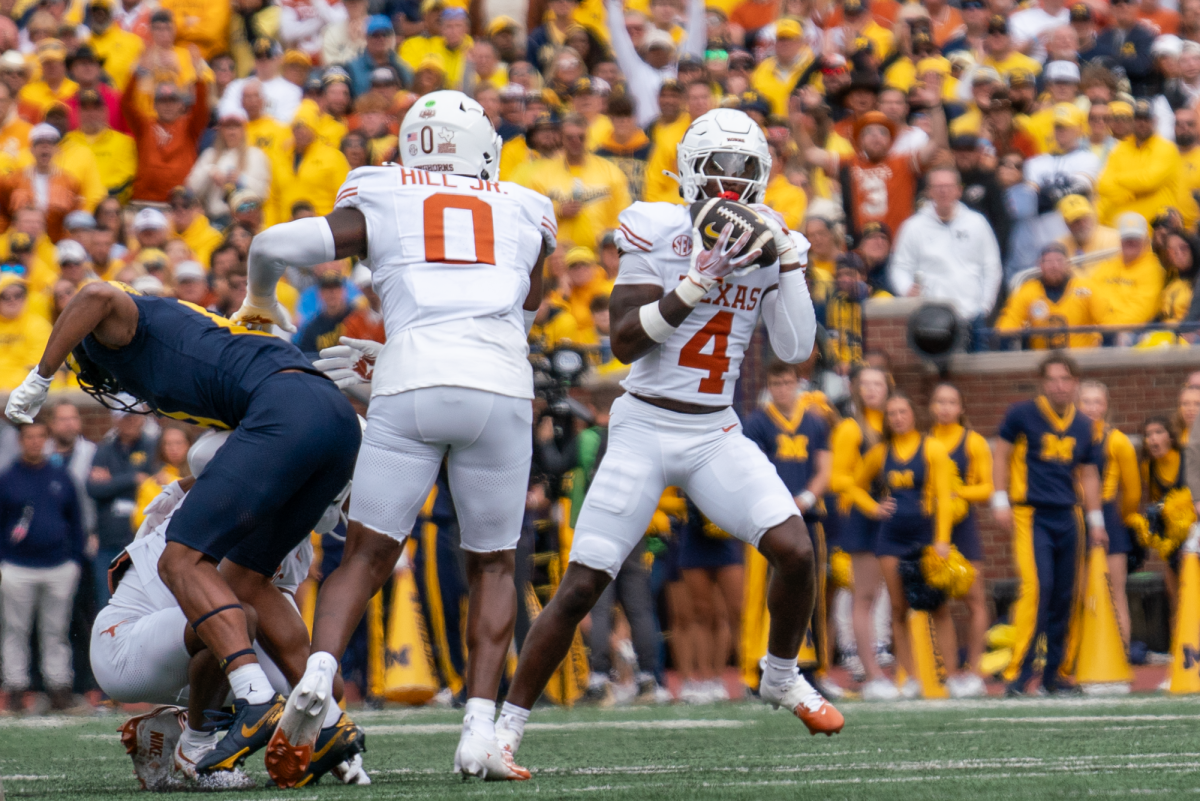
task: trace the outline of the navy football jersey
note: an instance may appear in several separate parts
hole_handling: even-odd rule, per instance
[[[1077,411],[1072,404],[1061,418],[1053,410],[1045,396],[1034,400],[1019,402],[1010,407],[999,429],[999,436],[1013,445],[1010,466],[1009,494],[1012,502],[1040,507],[1069,507],[1078,504],[1074,470],[1080,464],[1095,464],[1097,460],[1091,421]]]

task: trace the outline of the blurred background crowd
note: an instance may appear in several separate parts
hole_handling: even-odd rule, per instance
[[[350,169],[401,160],[398,121],[429,91],[458,88],[481,102],[504,142],[499,174],[554,200],[560,247],[546,262],[548,292],[530,340],[538,382],[537,471],[531,482],[522,627],[557,583],[572,515],[604,449],[606,410],[623,370],[608,347],[608,296],[618,270],[617,215],[634,200],[679,203],[675,150],[691,120],[716,107],[740,108],[764,127],[773,159],[765,201],[811,241],[808,281],[822,328],[817,354],[799,373],[777,368],[761,340],[744,363],[738,410],[783,417],[818,407],[827,433],[866,410],[852,380],[866,367],[887,368],[887,354],[864,350],[867,299],[912,296],[947,303],[957,315],[970,350],[1187,346],[1196,338],[1200,151],[1200,0],[1031,0],[923,0],[582,0],[0,0],[0,393],[15,387],[38,359],[60,310],[88,280],[117,280],[228,316],[246,292],[246,257],[253,235],[275,223],[329,212]],[[56,705],[70,706],[65,688],[88,689],[87,676],[71,676],[66,640],[73,630],[79,672],[81,635],[106,597],[104,569],[132,536],[146,502],[187,469],[183,456],[195,432],[133,415],[103,418],[64,393],[38,443],[0,428],[0,530],[10,534],[0,560],[38,570],[29,614],[5,615],[4,685],[12,693],[43,685]],[[578,692],[609,698],[608,673],[624,663],[643,698],[660,698],[664,664],[682,670],[691,701],[719,696],[719,670],[762,632],[761,570],[678,497],[664,499],[663,513],[612,592],[626,612],[592,617],[590,667],[577,659]],[[418,529],[412,567],[440,687],[461,689],[461,573],[447,488],[440,487]],[[280,283],[280,297],[298,322],[297,345],[312,355],[343,336],[384,340],[379,304],[365,266],[333,262]],[[45,553],[13,541],[34,498],[53,497],[61,520]],[[371,694],[369,662],[383,654],[386,635],[367,625],[347,668],[362,693]],[[853,635],[816,644],[822,666],[857,654]],[[1198,407],[1181,399],[1181,419],[1168,422],[1178,451]],[[43,451],[55,478],[16,480]],[[313,580],[337,560],[340,545],[327,537]],[[29,635],[51,644],[30,678]],[[692,540],[682,570],[670,550]],[[65,371],[54,386],[68,394],[77,384]],[[880,605],[880,645],[887,643],[886,606]]]

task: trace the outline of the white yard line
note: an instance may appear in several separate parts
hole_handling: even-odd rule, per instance
[[[561,723],[528,723],[525,728],[526,732],[547,731],[581,731],[599,729],[622,730],[676,730],[699,729],[728,729],[749,727],[755,725],[755,721],[725,720],[698,720],[678,719],[673,720],[621,721],[604,721]],[[415,724],[380,724],[363,726],[363,730],[368,734],[384,735],[403,734],[413,735],[425,734],[457,733],[462,731],[462,724]]]

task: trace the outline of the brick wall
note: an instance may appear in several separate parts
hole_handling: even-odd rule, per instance
[[[1110,413],[1113,424],[1130,435],[1139,434],[1141,423],[1152,414],[1174,415],[1178,392],[1190,372],[1200,369],[1200,347],[1146,350],[1132,349],[1091,349],[1071,351],[1086,378],[1104,382],[1110,390]],[[1031,397],[1037,391],[1036,370],[1044,352],[1005,352],[978,354],[959,354],[950,359],[944,378],[960,387],[972,426],[986,437],[993,438],[1009,404]],[[882,350],[890,356],[897,385],[912,396],[919,410],[926,408],[930,391],[940,379],[937,369],[919,359],[908,347],[906,334],[907,316],[921,304],[913,298],[867,302],[867,347]],[[987,510],[980,511],[987,560],[987,577],[994,580],[1013,577],[1009,539],[992,524]],[[1162,569],[1157,560],[1150,565],[1151,569]]]

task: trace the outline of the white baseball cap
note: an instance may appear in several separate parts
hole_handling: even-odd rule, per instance
[[[1140,214],[1136,212],[1126,212],[1118,217],[1117,222],[1117,227],[1119,234],[1121,240],[1134,239],[1145,240],[1148,236],[1148,227],[1145,218]]]
[[[1068,82],[1079,83],[1081,79],[1081,74],[1078,65],[1072,62],[1064,61],[1059,60],[1048,63],[1045,68],[1044,77],[1047,82]]]
[[[74,240],[68,239],[63,239],[56,245],[56,258],[59,264],[69,262],[82,263],[88,260],[87,254],[82,245]]]
[[[189,280],[197,280],[204,281],[208,278],[201,264],[193,260],[187,260],[181,262],[174,267],[174,274],[175,282],[178,283]]]
[[[145,208],[138,212],[133,221],[133,229],[135,233],[150,230],[166,230],[170,228],[169,223],[166,217],[161,211],[151,208]]]

